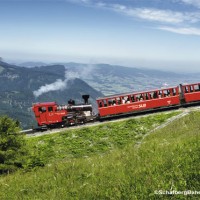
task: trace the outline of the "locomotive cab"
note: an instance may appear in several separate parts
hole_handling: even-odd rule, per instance
[[[57,109],[60,107],[55,103],[57,102],[48,102],[44,103],[37,103],[33,105],[32,109],[35,115],[36,119],[38,123],[38,126],[48,126],[46,127],[58,125],[62,123],[62,117],[66,115],[67,113],[68,112],[64,109]]]

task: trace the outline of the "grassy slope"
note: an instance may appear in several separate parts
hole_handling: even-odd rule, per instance
[[[97,127],[68,131],[68,132],[31,139],[29,144],[32,149],[36,144],[40,150],[40,155],[45,163],[51,163],[46,166],[27,173],[18,172],[0,179],[0,199],[104,199],[163,199],[167,198],[176,199],[187,199],[184,195],[169,196],[153,194],[155,190],[175,190],[180,191],[187,190],[200,191],[200,169],[199,165],[200,157],[200,113],[195,112],[189,115],[172,123],[168,126],[149,135],[142,141],[141,145],[137,145],[136,142],[141,140],[143,134],[147,133],[155,124],[159,124],[165,120],[168,116],[166,114],[156,115],[157,117],[144,118],[141,120],[129,120],[112,124],[102,125]],[[192,195],[193,200],[199,196]]]

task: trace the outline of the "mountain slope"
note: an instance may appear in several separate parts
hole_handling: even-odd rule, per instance
[[[200,184],[199,179],[200,173],[200,137],[199,130],[200,112],[192,112],[181,119],[177,119],[167,126],[158,130],[154,131],[142,140],[143,136],[147,134],[158,125],[164,122],[172,115],[168,113],[157,114],[139,119],[130,119],[118,122],[102,124],[97,126],[65,131],[60,133],[48,135],[44,135],[40,137],[28,138],[29,145],[29,149],[36,154],[35,165],[46,162],[46,160],[48,164],[42,168],[36,168],[32,171],[25,173],[20,171],[1,178],[0,187],[0,199],[46,199],[50,197],[53,199],[128,199],[132,200],[139,199],[199,199],[199,194],[192,194],[188,192],[200,192]],[[141,146],[136,145],[142,141]]]
[[[103,94],[97,91],[90,86],[85,82],[77,78],[70,79],[69,81],[64,82],[66,78],[65,75],[66,71],[64,66],[60,65],[45,66],[43,67],[28,68],[20,67],[2,62],[0,62],[0,115],[6,114],[11,117],[17,119],[22,123],[22,127],[26,128],[30,127],[35,124],[35,120],[32,113],[31,109],[32,103],[38,102],[51,101],[55,101],[60,104],[66,104],[70,98],[74,99],[80,103],[82,94],[90,94],[91,96],[90,102],[95,105],[95,99]],[[34,96],[33,92],[39,90],[43,86],[47,86],[50,84],[54,84],[58,80],[67,85],[62,90],[58,88],[54,88],[54,90],[47,91],[43,91],[40,96]]]

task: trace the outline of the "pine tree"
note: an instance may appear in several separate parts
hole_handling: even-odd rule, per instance
[[[20,130],[19,125],[20,124],[6,116],[2,116],[4,117],[0,117],[0,174],[4,173],[8,173],[15,170],[20,167],[22,167],[23,163],[22,158],[25,153],[25,147],[24,149],[25,144],[25,140],[24,138],[19,132]]]

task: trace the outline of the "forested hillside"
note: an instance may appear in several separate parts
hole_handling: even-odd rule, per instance
[[[35,127],[35,120],[32,113],[31,109],[32,103],[38,102],[51,101],[55,101],[60,104],[66,104],[70,98],[74,99],[80,103],[82,94],[91,94],[90,102],[95,104],[95,98],[104,95],[97,91],[90,86],[85,82],[75,76],[66,81],[66,76],[68,72],[66,71],[64,66],[60,65],[55,65],[40,67],[30,68],[20,67],[2,62],[0,62],[0,116],[5,114],[11,117],[20,121],[23,128],[31,128],[33,124]],[[42,92],[39,96],[34,95],[34,91],[38,91],[43,85]],[[53,84],[58,82],[62,83],[63,87],[59,89],[59,84]],[[52,86],[54,87],[52,90]]]

